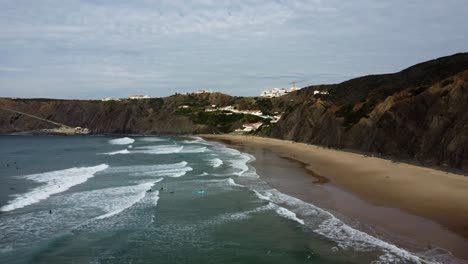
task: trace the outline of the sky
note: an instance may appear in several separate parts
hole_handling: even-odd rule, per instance
[[[283,0],[201,0],[189,1],[167,0],[80,0],[0,0],[0,97],[28,97],[79,99],[98,99],[106,96],[123,97],[133,94],[145,94],[157,97],[203,89],[241,96],[255,96],[265,89],[291,86],[290,82],[297,81],[299,86],[341,82],[361,75],[395,72],[420,62],[468,50],[468,2],[464,0]]]

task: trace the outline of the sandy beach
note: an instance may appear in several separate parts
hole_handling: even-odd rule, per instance
[[[414,251],[432,250],[439,247],[449,251],[458,258],[468,260],[468,194],[468,177],[433,169],[395,162],[374,157],[367,157],[359,154],[334,150],[306,144],[267,138],[237,135],[201,135],[204,139],[220,141],[253,155],[258,159],[253,164],[259,174],[273,187],[283,192],[331,211],[338,217],[357,228]]]

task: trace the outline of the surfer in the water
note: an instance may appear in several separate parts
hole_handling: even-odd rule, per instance
[[[49,210],[49,214],[52,214],[52,210]]]

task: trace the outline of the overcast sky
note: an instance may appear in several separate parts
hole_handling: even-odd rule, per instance
[[[111,1],[99,0],[0,0],[0,96],[70,98],[100,98],[106,96],[124,97],[130,94],[147,94],[153,96],[163,96],[200,89],[209,89],[235,95],[258,95],[263,89],[290,86],[289,82],[306,80],[297,86],[325,83],[335,83],[366,74],[393,72],[419,62],[468,50],[468,0],[311,0],[307,1],[291,0],[206,0],[188,1],[166,0],[115,0]]]

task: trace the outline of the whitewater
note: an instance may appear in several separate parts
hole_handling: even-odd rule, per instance
[[[63,263],[64,258],[77,263],[126,263],[130,262],[153,263],[175,263],[212,262],[211,256],[216,256],[216,262],[228,264],[234,255],[237,262],[304,263],[437,263],[437,260],[411,252],[349,226],[326,210],[288,195],[268,185],[252,166],[255,156],[195,137],[146,137],[129,136],[116,138],[100,137],[75,137],[72,144],[66,137],[33,137],[33,147],[22,137],[0,138],[8,149],[3,148],[0,152],[2,159],[14,157],[21,169],[1,168],[0,187],[3,194],[0,198],[0,258],[7,263]],[[52,143],[54,148],[43,152]]]

